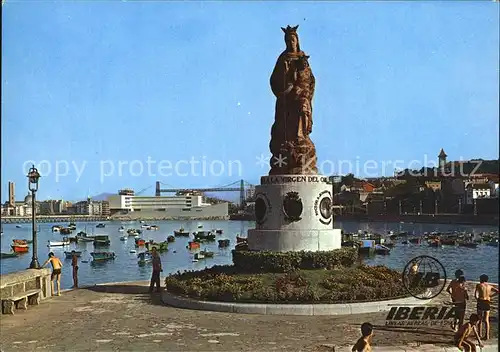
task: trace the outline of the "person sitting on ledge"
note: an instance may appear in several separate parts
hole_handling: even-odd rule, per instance
[[[371,345],[370,345],[373,334],[373,325],[370,323],[366,322],[361,325],[361,330],[362,336],[357,340],[356,344],[352,347],[352,352],[372,352]]]
[[[471,314],[469,321],[465,324],[460,327],[454,338],[454,344],[459,350],[467,352],[476,352],[476,345],[472,342],[467,339],[473,332],[478,341],[480,348],[484,347],[480,339],[477,329],[480,319],[477,314]]]

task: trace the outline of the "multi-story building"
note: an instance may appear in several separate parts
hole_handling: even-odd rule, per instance
[[[68,203],[63,200],[47,200],[39,202],[40,214],[43,215],[49,215],[62,214],[66,212],[67,210],[67,204]]]
[[[106,201],[93,201],[90,197],[86,200],[77,202],[72,205],[70,211],[71,213],[80,215],[103,216],[109,215],[109,203]]]
[[[159,216],[185,217],[194,216],[200,217],[204,216],[211,217],[228,216],[228,203],[212,204],[203,202],[203,196],[199,194],[185,193],[180,193],[174,196],[141,196],[133,195],[133,190],[120,190],[117,195],[108,196],[109,208],[111,213],[121,213],[144,212],[155,213]]]
[[[470,205],[474,203],[474,200],[482,198],[490,198],[491,194],[491,189],[489,184],[470,184],[466,187],[465,198],[466,204]]]

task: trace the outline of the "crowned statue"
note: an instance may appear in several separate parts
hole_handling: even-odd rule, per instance
[[[283,29],[286,48],[279,56],[270,79],[271,90],[276,97],[275,119],[271,132],[270,150],[272,154],[270,175],[311,174],[317,174],[316,164],[317,160],[315,147],[309,136],[312,131],[312,102],[315,85],[315,79],[308,61],[309,57],[300,48],[297,30],[298,26],[292,27],[288,26]]]

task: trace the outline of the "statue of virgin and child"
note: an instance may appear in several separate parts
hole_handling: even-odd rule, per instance
[[[270,150],[272,154],[270,174],[317,174],[315,146],[308,136],[312,131],[312,102],[315,85],[315,79],[308,62],[309,57],[300,48],[297,30],[298,26],[292,27],[288,26],[282,29],[285,35],[286,48],[279,56],[270,79],[271,90],[276,97],[275,119],[271,132]]]

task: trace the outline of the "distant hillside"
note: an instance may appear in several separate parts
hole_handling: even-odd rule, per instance
[[[107,200],[108,197],[115,194],[111,193],[101,193],[101,194],[94,196],[91,197],[92,200],[98,201],[102,201]]]

